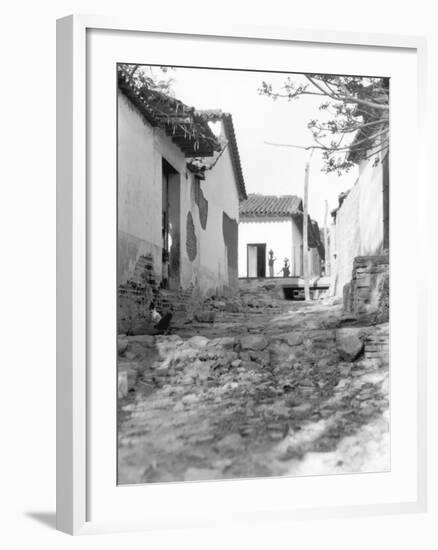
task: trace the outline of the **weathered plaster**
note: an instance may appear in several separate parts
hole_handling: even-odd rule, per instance
[[[118,111],[118,186],[119,284],[129,280],[140,255],[151,254],[153,261],[153,269],[156,276],[162,277],[162,235],[161,231],[162,193],[162,158],[166,159],[177,174],[179,189],[171,182],[169,190],[179,194],[179,219],[172,225],[171,232],[172,247],[170,255],[171,265],[179,258],[179,283],[184,289],[196,285],[202,293],[218,292],[237,283],[237,272],[229,265],[229,253],[223,237],[223,212],[231,219],[238,220],[238,193],[230,155],[227,148],[211,170],[207,170],[204,181],[194,182],[194,176],[187,171],[185,158],[182,152],[161,129],[152,128],[123,94],[119,94]],[[196,237],[196,256],[186,250],[187,234],[193,231]],[[193,222],[187,224],[188,212]],[[194,194],[191,186],[198,189]]]
[[[223,215],[223,236],[227,251],[228,272],[230,283],[234,285],[237,281],[238,269],[238,224],[236,220],[231,218],[224,212]]]
[[[208,202],[203,194],[199,178],[193,177],[192,189],[195,203],[198,207],[199,217],[202,229],[205,230],[207,225],[208,213]]]
[[[191,212],[187,212],[186,241],[186,247],[187,255],[190,261],[193,262],[197,255],[197,239],[194,226],[193,219]]]
[[[336,257],[332,271],[333,277],[333,291],[338,296],[342,296],[343,286],[351,280],[354,258],[358,256],[368,256],[381,254],[383,246],[383,165],[373,166],[373,161],[362,161],[359,168],[359,178],[342,204],[336,215],[335,234],[335,245]]]

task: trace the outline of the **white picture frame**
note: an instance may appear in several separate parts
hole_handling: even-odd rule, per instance
[[[416,114],[419,142],[417,159],[417,199],[420,211],[425,205],[425,140],[424,136],[425,110],[426,45],[424,39],[417,37],[293,30],[282,28],[233,27],[228,29],[203,26],[201,31],[194,24],[192,28],[179,28],[177,24],[164,23],[158,28],[142,22],[93,16],[74,16],[58,19],[57,26],[57,529],[72,534],[80,534],[137,529],[149,529],[159,526],[175,526],[178,522],[166,519],[166,509],[162,507],[154,521],[138,518],[130,520],[110,516],[96,521],[88,515],[90,495],[90,434],[88,428],[91,395],[89,390],[90,372],[89,294],[88,243],[91,212],[87,184],[87,89],[89,85],[87,70],[87,33],[92,30],[145,33],[155,33],[183,40],[191,36],[237,39],[243,42],[266,41],[273,43],[316,43],[329,46],[387,48],[412,51],[416,57],[418,110]],[[311,518],[424,511],[426,507],[426,339],[425,312],[426,294],[425,273],[420,270],[416,273],[418,282],[418,298],[416,386],[417,410],[416,423],[417,449],[415,498],[405,501],[391,501],[374,504],[367,503],[330,507],[286,507],[282,511],[254,509],[246,511],[245,519],[276,519]],[[179,526],[206,524],[205,518],[198,521],[189,514],[180,520]],[[420,242],[425,242],[425,226],[420,217],[417,233]],[[420,246],[419,254],[425,255],[424,246]],[[215,517],[210,521],[217,524],[220,518]],[[212,484],[203,484],[205,491]],[[154,487],[155,494],[163,488]]]

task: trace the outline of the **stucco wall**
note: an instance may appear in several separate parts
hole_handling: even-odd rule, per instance
[[[309,274],[310,278],[319,277],[321,274],[321,262],[319,254],[317,248],[310,248],[309,251],[308,256],[309,270]]]
[[[303,237],[302,228],[300,228],[295,219],[292,219],[292,264],[291,275],[298,276],[303,275]]]
[[[271,248],[274,252],[274,257],[276,261],[274,265],[274,276],[283,276],[280,271],[284,264],[284,259],[289,258],[291,276],[301,276],[303,272],[303,243],[302,232],[295,219],[288,218],[282,219],[276,218],[254,219],[241,220],[239,224],[239,277],[248,277],[247,250],[247,244],[261,244],[266,243],[266,276],[269,276],[268,261],[268,253]],[[310,248],[308,256],[309,273],[310,277],[318,277],[321,273],[321,264],[319,254],[316,248]]]
[[[227,148],[212,170],[206,172],[206,180],[197,182],[195,176],[187,170],[185,157],[162,130],[151,127],[123,94],[119,93],[118,112],[118,266],[119,285],[131,278],[138,260],[142,255],[149,254],[153,255],[153,270],[157,277],[161,278],[162,250],[162,158],[166,160],[177,173],[174,179],[180,187],[180,208],[179,227],[172,230],[179,232],[180,264],[180,283],[183,289],[196,284],[202,293],[214,292],[230,285],[235,287],[237,283],[237,269],[229,269],[228,260],[236,254],[237,241],[232,255],[224,240],[223,221],[224,213],[237,224],[239,199],[229,152]],[[192,221],[190,239],[192,246],[195,242],[196,253],[190,257],[187,248],[187,219],[190,211]],[[206,161],[213,162],[213,158]]]
[[[274,276],[280,276],[279,272],[284,264],[284,258],[288,258],[290,262],[293,260],[293,235],[292,220],[290,219],[269,219],[257,221],[240,221],[239,226],[239,247],[238,251],[239,277],[247,277],[247,244],[261,244],[266,243],[266,275],[269,276],[268,261],[269,256],[268,253],[272,248],[276,260],[274,264]],[[292,274],[295,274],[296,266],[292,262]]]
[[[227,148],[217,162],[212,170],[205,171],[205,180],[197,180],[196,176],[190,174],[186,185],[181,186],[181,233],[182,267],[181,278],[182,286],[186,287],[192,284],[198,286],[202,293],[211,293],[216,291],[222,291],[227,287],[237,287],[237,272],[228,266],[228,251],[224,238],[223,217],[224,213],[238,224],[238,211],[239,199],[229,152]],[[197,253],[194,259],[190,260],[186,250],[187,234],[187,212],[191,212],[196,237]],[[205,161],[210,164],[214,162],[214,158],[210,158]],[[196,194],[200,192],[201,196],[197,199]]]
[[[119,283],[123,283],[130,277],[140,256],[146,254],[152,254],[154,270],[157,275],[161,274],[161,163],[159,175],[157,172],[157,165],[161,160],[156,153],[154,146],[154,132],[152,127],[144,122],[140,115],[123,94],[119,93],[118,100],[118,275]]]
[[[335,295],[342,296],[343,286],[351,280],[354,258],[358,256],[378,255],[383,251],[383,165],[373,166],[373,161],[362,161],[359,170],[359,177],[356,183],[350,191],[337,213],[334,231],[336,257],[332,271],[333,277],[333,290]]]

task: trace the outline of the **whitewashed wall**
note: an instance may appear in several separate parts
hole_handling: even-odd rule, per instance
[[[161,218],[162,205],[161,192],[161,159],[154,145],[154,129],[144,121],[137,110],[124,95],[119,92],[118,97],[118,269],[119,283],[125,282],[130,276],[140,255],[151,253],[154,259],[154,269],[157,275],[161,275],[161,257],[162,251]]]
[[[227,148],[212,170],[207,172],[206,180],[201,182],[201,188],[208,205],[207,224],[205,230],[201,226],[198,207],[194,200],[194,175],[187,171],[185,157],[162,130],[152,128],[124,95],[119,92],[118,113],[118,226],[119,230],[118,255],[119,283],[123,283],[131,276],[140,255],[151,253],[154,259],[154,271],[160,278],[162,245],[161,225],[162,201],[162,157],[179,173],[180,187],[180,279],[183,289],[194,283],[203,292],[213,292],[231,284],[237,285],[237,271],[234,281],[230,281],[226,248],[223,235],[223,211],[238,224],[238,209],[239,201],[230,154]],[[191,211],[195,229],[197,253],[193,261],[189,259],[186,246],[187,230],[187,215]],[[207,162],[214,162],[211,157]]]
[[[235,273],[235,281],[229,281],[227,251],[223,236],[223,211],[235,221],[238,227],[239,207],[239,199],[230,154],[227,147],[212,170],[206,172],[206,181],[200,181],[200,186],[203,194],[208,203],[208,209],[207,224],[205,230],[201,226],[198,207],[193,201],[194,193],[190,186],[194,184],[194,176],[190,176],[191,181],[190,185],[181,185],[181,207],[182,279],[183,286],[187,286],[191,283],[198,284],[203,292],[212,292],[228,285],[237,286],[237,273]],[[186,219],[188,211],[192,212],[197,239],[198,253],[193,263],[189,259],[185,248],[186,238]],[[205,162],[213,163],[214,159],[209,157]]]
[[[302,230],[294,219],[292,219],[292,254],[291,271],[291,275],[298,276],[302,275],[303,271],[303,237]]]
[[[280,271],[284,263],[284,258],[289,258],[291,276],[303,276],[303,254],[302,250],[303,244],[302,232],[294,219],[288,218],[255,218],[242,220],[239,224],[239,277],[248,277],[247,244],[266,244],[266,276],[269,276],[268,261],[268,250],[273,249],[276,260],[274,267],[274,276],[282,276]],[[313,278],[321,276],[321,262],[317,248],[310,248],[308,258],[309,276]]]
[[[336,253],[332,273],[333,292],[338,296],[342,295],[344,285],[351,280],[354,257],[364,255],[372,255],[381,253],[383,246],[383,164],[373,166],[373,160],[368,161],[362,161],[359,167],[359,177],[356,183],[350,191],[337,213],[334,229],[335,239],[334,253]]]
[[[317,248],[310,248],[309,251],[308,257],[309,273],[309,277],[312,279],[321,275],[321,260]]]
[[[261,244],[266,243],[266,275],[269,276],[268,261],[268,250],[273,249],[276,260],[274,267],[274,275],[277,275],[284,263],[284,258],[288,258],[290,262],[293,258],[293,242],[292,219],[271,219],[252,221],[241,221],[239,224],[239,277],[247,277],[247,244]]]

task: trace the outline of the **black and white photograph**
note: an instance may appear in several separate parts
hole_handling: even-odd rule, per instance
[[[117,430],[117,481],[119,485],[386,472],[390,470],[390,392],[389,345],[390,79],[385,76],[295,73],[292,60],[289,73],[262,71],[118,63],[114,82],[117,89],[117,271]]]
[[[164,4],[140,1],[32,2],[19,0],[3,9],[4,68],[3,102],[3,295],[3,496],[1,546],[6,549],[93,550],[100,539],[107,550],[123,547],[168,550],[281,550],[292,546],[300,550],[430,550],[437,547],[438,487],[434,464],[438,461],[436,370],[438,319],[436,232],[436,130],[438,122],[438,43],[434,3],[419,0],[410,11],[394,1],[371,1],[357,7],[346,1],[300,3],[281,0],[250,5],[229,0],[213,5],[200,0],[170,0]]]

